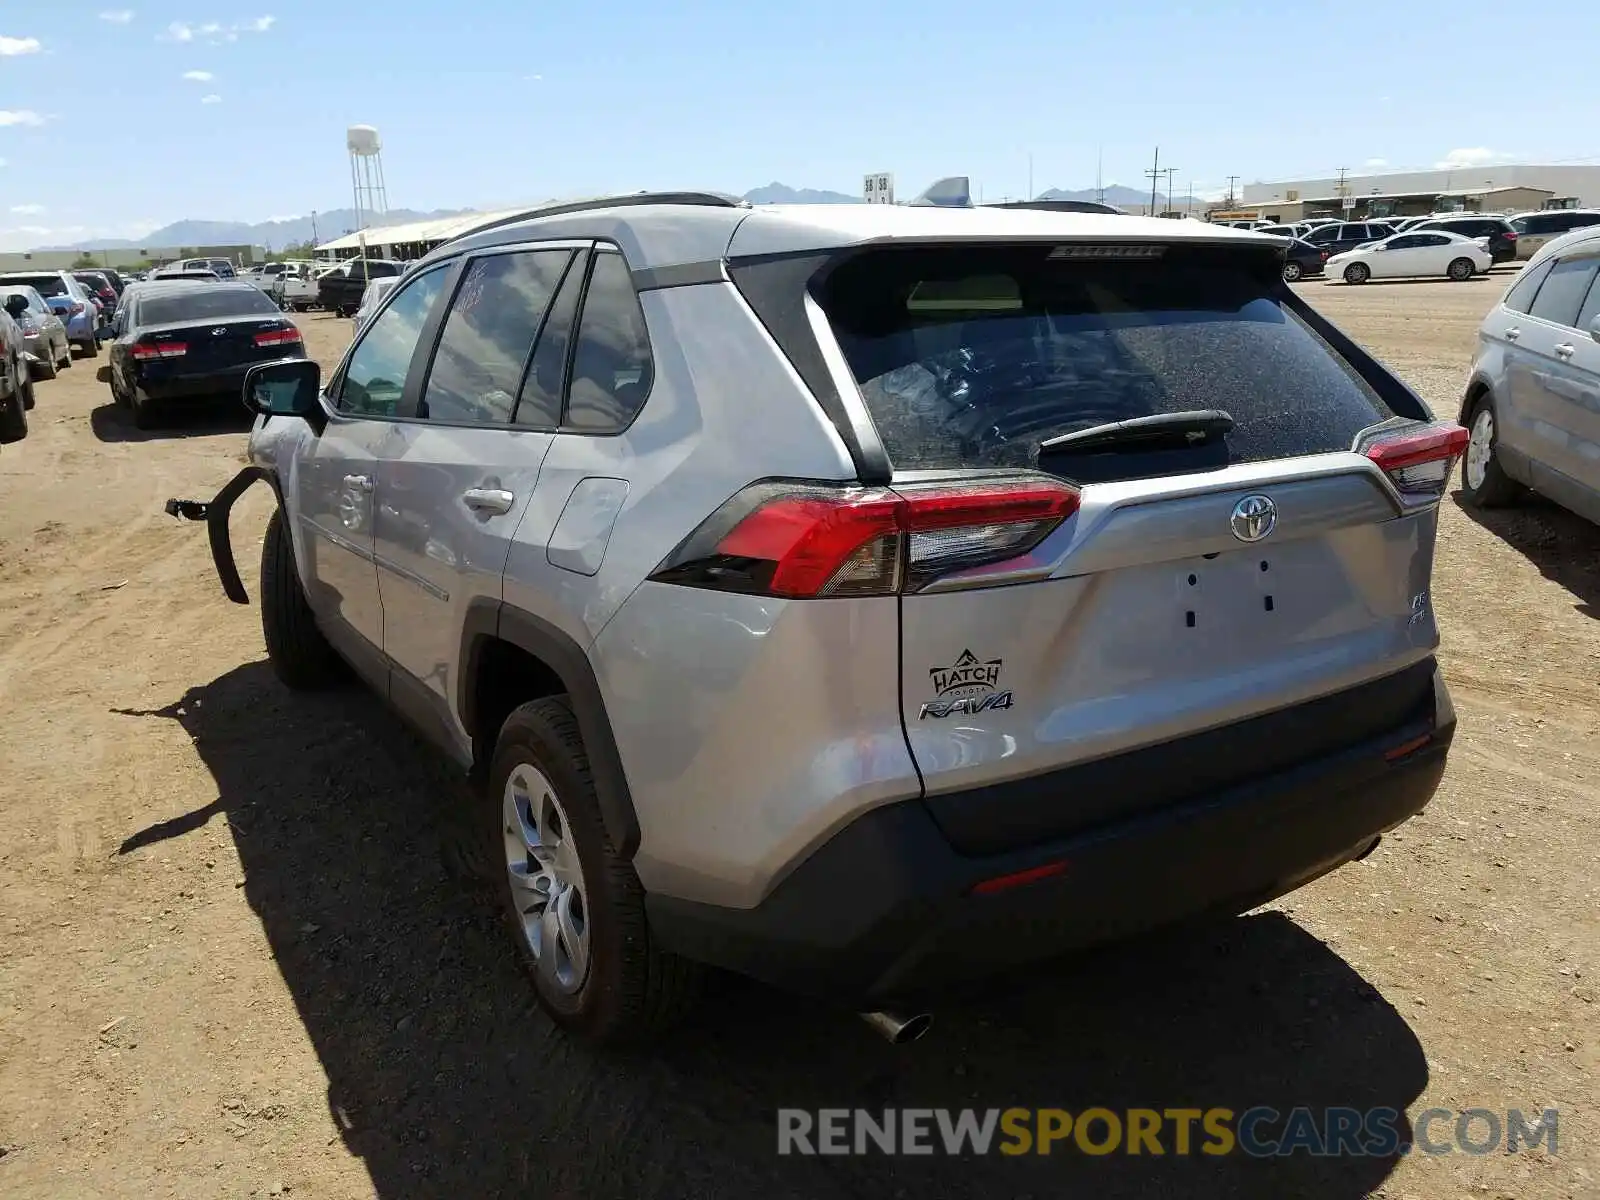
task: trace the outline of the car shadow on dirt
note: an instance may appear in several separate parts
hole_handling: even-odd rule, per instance
[[[101,442],[136,442],[248,432],[255,418],[235,397],[221,397],[207,407],[175,408],[159,412],[156,427],[149,429],[136,429],[129,411],[109,400],[90,411],[90,424],[95,435]]]
[[[1530,560],[1546,578],[1560,585],[1575,597],[1577,612],[1600,619],[1600,527],[1536,494],[1528,494],[1519,504],[1497,509],[1480,509],[1467,502],[1459,489],[1453,494],[1462,513]]]
[[[537,1010],[475,870],[466,787],[444,762],[402,730],[377,699],[358,689],[291,698],[262,662],[242,666],[154,712],[125,712],[129,720],[175,719],[190,736],[219,788],[214,804],[129,833],[122,852],[136,856],[224,811],[244,866],[244,887],[329,1080],[329,1118],[383,1197],[521,1195],[605,1197],[1014,1197],[1026,1195],[1364,1197],[1393,1170],[1397,1157],[1202,1155],[1200,1127],[1185,1154],[1168,1126],[1161,1154],[1088,1156],[1066,1140],[1050,1156],[800,1157],[777,1155],[778,1108],[1156,1108],[1392,1108],[1402,1141],[1411,1137],[1405,1113],[1428,1079],[1423,1049],[1402,1017],[1336,953],[1281,914],[1258,915],[1170,935],[1027,973],[940,1009],[931,1035],[910,1047],[889,1047],[850,1015],[745,982],[725,980],[694,1020],[650,1055],[602,1055],[568,1041]]]

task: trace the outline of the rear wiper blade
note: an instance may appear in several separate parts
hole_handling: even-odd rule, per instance
[[[1226,434],[1233,429],[1235,422],[1228,412],[1218,409],[1205,409],[1151,415],[1098,425],[1049,438],[1039,443],[1039,456],[1055,453],[1141,447],[1153,443],[1177,443],[1181,445],[1199,445]]]

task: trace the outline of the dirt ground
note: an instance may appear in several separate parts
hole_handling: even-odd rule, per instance
[[[95,375],[102,357],[39,387],[31,437],[0,452],[0,1188],[5,1197],[455,1196],[678,1197],[1354,1196],[1571,1198],[1600,1196],[1600,921],[1600,532],[1545,504],[1482,517],[1446,498],[1434,591],[1461,731],[1435,803],[1370,857],[1248,918],[1102,952],[942,1009],[923,1043],[893,1049],[850,1017],[735,982],[654,1057],[597,1056],[560,1038],[537,1011],[461,854],[460,787],[440,762],[361,690],[291,700],[266,670],[257,610],[227,604],[211,571],[203,529],[162,515],[167,496],[208,497],[241,463],[248,426],[231,417],[143,434],[132,429]],[[1560,1111],[1558,1152],[1370,1158],[887,1158],[781,1159],[775,1155],[777,1107],[1332,1106]],[[1479,322],[1506,280],[1302,288],[1315,303],[1453,417]],[[234,523],[250,592],[268,495],[257,488]],[[350,323],[315,314],[302,320],[313,353],[329,365],[349,337]]]

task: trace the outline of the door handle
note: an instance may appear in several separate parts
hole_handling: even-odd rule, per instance
[[[462,496],[463,502],[470,508],[481,513],[502,514],[509,512],[515,501],[515,496],[512,492],[502,489],[476,488],[467,490]]]
[[[1504,336],[1511,341],[1516,341],[1520,336],[1520,328],[1516,327],[1512,327],[1505,330]]]
[[[1564,360],[1570,358],[1575,352],[1575,345],[1562,343],[1555,346],[1554,351],[1557,357]]]
[[[370,476],[352,474],[344,477],[344,483],[346,487],[365,492],[370,492],[373,488],[373,482]]]

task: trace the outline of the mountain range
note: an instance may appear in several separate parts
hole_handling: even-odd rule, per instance
[[[67,251],[87,248],[194,247],[228,245],[253,245],[273,249],[337,237],[356,228],[356,211],[346,208],[320,211],[315,215],[257,223],[188,219],[169,224],[139,239],[93,239],[85,243],[36,247],[40,251]],[[825,189],[795,188],[775,182],[747,191],[742,198],[756,204],[860,203],[862,198]],[[1149,204],[1149,193],[1120,185],[1109,185],[1103,189],[1104,202],[1139,213]],[[425,212],[407,209],[391,209],[384,224],[395,224],[453,216],[469,209],[445,209]],[[1090,201],[1100,198],[1101,189],[1075,190],[1050,189],[1039,194],[1038,199]],[[1206,202],[1197,198],[1174,196],[1171,205],[1182,212],[1192,205],[1202,209]],[[1165,195],[1158,195],[1159,207],[1165,207]]]

